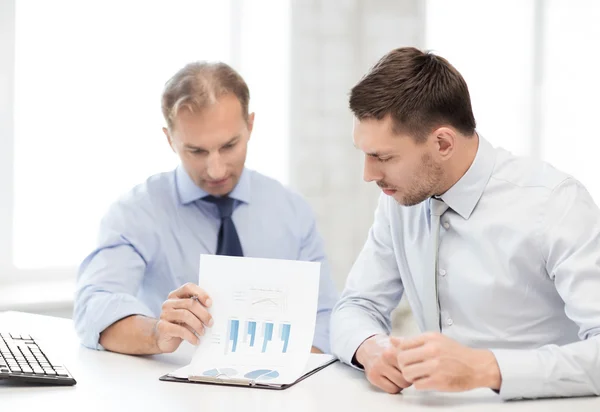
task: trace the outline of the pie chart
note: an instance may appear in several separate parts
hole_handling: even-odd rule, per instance
[[[259,370],[254,370],[249,372],[244,375],[245,378],[250,379],[256,380],[258,379],[263,380],[267,380],[274,379],[278,377],[279,377],[279,373],[275,370],[265,369],[257,369]]]
[[[204,371],[203,374],[204,376],[215,377],[232,377],[236,375],[237,375],[237,371],[235,369],[229,368],[218,368],[220,369],[214,368],[216,369],[212,369]]]

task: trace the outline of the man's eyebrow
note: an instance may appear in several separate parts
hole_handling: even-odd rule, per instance
[[[385,157],[390,155],[390,153],[384,152],[379,152],[376,151],[372,152],[368,152],[365,154],[371,157]]]
[[[375,152],[367,152],[366,155],[373,157],[378,157],[382,155],[381,153]],[[360,150],[354,142],[353,144],[354,148],[358,150]]]
[[[203,151],[207,151],[203,148],[198,146],[196,146],[189,144],[185,143],[187,144],[184,144],[184,148],[194,150]]]
[[[232,144],[241,137],[238,135],[236,135],[227,142],[220,147],[224,147]]]
[[[184,148],[192,150],[203,151],[207,151],[207,150],[201,147],[189,144],[185,143],[187,144],[184,144]],[[221,146],[222,147],[233,144],[234,142],[240,138],[240,136],[238,135],[232,138]]]

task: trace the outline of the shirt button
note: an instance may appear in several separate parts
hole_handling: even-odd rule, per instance
[[[452,326],[453,324],[453,320],[450,318],[448,318],[446,322],[446,323],[448,326]]]
[[[444,277],[444,275],[445,277],[447,272],[444,269],[440,269],[439,272],[440,276]]]
[[[443,223],[443,227],[446,229],[449,229],[450,225],[448,221],[446,221]]]

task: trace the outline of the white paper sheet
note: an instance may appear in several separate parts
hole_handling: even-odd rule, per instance
[[[293,382],[301,376],[307,364],[314,335],[317,307],[320,270],[320,263],[283,260],[201,255],[198,284],[212,297],[213,304],[210,310],[215,324],[206,331],[187,371],[190,375],[253,380],[261,383],[280,384]]]

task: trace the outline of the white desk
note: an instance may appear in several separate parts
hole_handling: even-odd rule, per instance
[[[600,412],[600,398],[587,398],[502,402],[489,390],[480,390],[462,394],[426,394],[409,388],[401,395],[389,395],[374,388],[367,382],[362,373],[339,363],[330,366],[287,390],[279,391],[197,384],[185,384],[159,381],[158,377],[188,363],[194,348],[185,344],[175,354],[138,357],[90,350],[80,346],[70,320],[13,312],[2,312],[0,316],[0,330],[28,333],[40,338],[40,345],[63,361],[78,383],[72,387],[16,386],[0,380],[0,410],[6,411],[22,409],[35,410],[97,411],[119,411],[123,410],[173,412],[201,411],[262,412],[324,411],[331,412],[360,411],[428,411],[446,408],[453,411],[527,411],[562,412],[566,410],[582,412]]]

